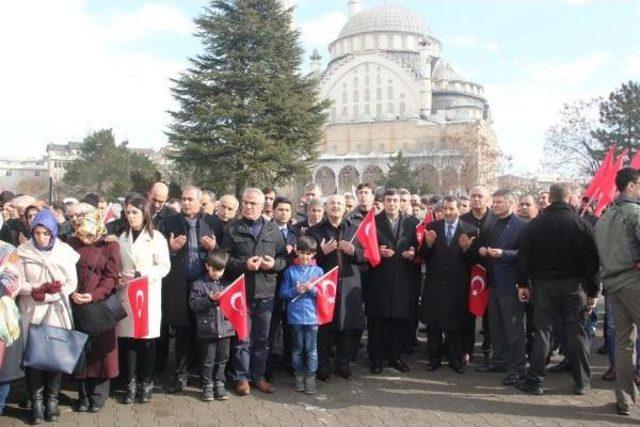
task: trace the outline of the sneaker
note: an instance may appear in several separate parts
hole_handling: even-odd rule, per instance
[[[214,392],[213,385],[211,384],[207,384],[203,387],[201,395],[201,399],[206,402],[213,401],[214,399]]]
[[[215,399],[220,401],[222,400],[226,400],[229,398],[229,394],[226,390],[224,382],[218,381],[215,383],[214,394]]]
[[[316,391],[316,387],[315,374],[310,374],[305,376],[304,381],[304,392],[307,394],[314,394]]]
[[[295,373],[295,390],[299,392],[304,392],[305,390],[305,379],[304,374],[300,373]]]
[[[537,382],[534,382],[529,380],[525,380],[525,381],[514,384],[516,388],[528,394],[532,395],[539,396],[544,394],[544,390],[541,384]]]

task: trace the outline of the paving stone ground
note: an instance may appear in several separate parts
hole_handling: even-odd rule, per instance
[[[550,374],[547,378],[545,396],[531,397],[501,383],[504,374],[483,374],[475,372],[472,364],[463,375],[452,372],[445,364],[438,372],[426,372],[425,347],[424,341],[415,354],[406,358],[412,371],[404,375],[388,367],[381,375],[373,375],[368,372],[364,351],[359,354],[359,364],[354,365],[355,380],[349,382],[335,376],[330,383],[319,383],[317,395],[309,396],[294,391],[291,378],[283,374],[276,377],[276,392],[270,396],[255,391],[248,397],[233,396],[225,402],[200,402],[196,381],[181,395],[167,395],[158,390],[150,404],[125,406],[110,398],[101,414],[73,413],[70,406],[77,393],[67,389],[64,394],[60,426],[156,426],[179,427],[212,426],[417,426],[433,425],[520,426],[640,425],[639,411],[633,410],[631,418],[615,415],[613,385],[600,379],[607,366],[606,358],[593,351],[592,360],[593,379],[591,392],[585,397],[572,394],[572,379],[568,373]],[[26,410],[19,408],[16,402],[17,392],[12,394],[6,417],[0,417],[0,427],[25,426],[28,414]],[[593,345],[594,349],[602,343],[599,338]]]

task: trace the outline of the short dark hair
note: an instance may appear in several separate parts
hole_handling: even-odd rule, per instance
[[[96,208],[98,207],[99,200],[99,196],[97,194],[93,193],[87,193],[81,201],[89,204]]]
[[[279,204],[288,204],[291,208],[293,205],[290,199],[284,196],[277,196],[274,200],[273,205],[273,209],[275,210]]]
[[[630,182],[634,182],[640,180],[640,170],[628,167],[622,169],[617,173],[615,181],[617,188],[619,192],[624,192]]]
[[[456,203],[456,207],[459,207],[459,200],[457,197],[453,196],[445,196],[442,200],[442,206],[445,202],[450,203]]]
[[[51,208],[54,210],[59,210],[63,212],[63,214],[66,214],[66,206],[63,202],[59,201],[57,201],[52,203]]]
[[[208,255],[206,261],[206,265],[217,271],[220,271],[225,269],[229,258],[229,254],[223,250],[219,249],[213,249]]]
[[[466,195],[460,195],[459,198],[460,201],[468,201],[470,200],[468,196]]]
[[[549,196],[549,200],[552,202],[558,202],[567,200],[572,194],[570,185],[566,183],[560,183],[556,184],[552,184],[550,187],[548,192]]]
[[[357,191],[367,188],[371,190],[373,193],[374,189],[371,183],[366,182],[362,182],[364,183],[360,183],[356,188],[356,192]]]
[[[394,188],[388,188],[387,190],[386,188],[383,194],[383,199],[387,197],[388,196],[399,196],[400,194],[398,190]]]
[[[271,193],[277,194],[276,190],[274,188],[270,187],[266,187],[262,189],[262,193],[264,194]]]
[[[301,236],[297,241],[297,251],[313,252],[313,253],[317,252],[317,248],[318,246],[317,241],[313,238],[309,236]]]
[[[514,194],[511,190],[507,189],[498,189],[498,190],[494,192],[492,196],[495,197],[504,197],[502,198],[512,201],[510,202],[515,202],[516,198]]]

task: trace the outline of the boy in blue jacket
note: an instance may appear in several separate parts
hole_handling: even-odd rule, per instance
[[[318,325],[316,307],[316,288],[311,283],[323,275],[323,270],[315,265],[314,257],[317,251],[317,241],[309,236],[303,236],[298,239],[297,246],[297,255],[293,265],[287,268],[284,274],[280,290],[280,297],[287,302],[287,322],[291,326],[293,342],[292,357],[292,365],[295,375],[295,390],[309,394],[314,394],[316,389],[315,378],[318,365],[317,344]]]
[[[224,273],[229,256],[226,252],[217,249],[210,252],[206,261],[206,273],[193,283],[190,293],[189,304],[196,317],[198,346],[201,352],[200,360],[201,366],[202,400],[206,401],[219,400],[226,400],[229,396],[225,389],[225,368],[229,357],[230,345],[230,339],[235,333],[233,327],[220,310],[219,304],[220,294],[228,284],[220,280]]]

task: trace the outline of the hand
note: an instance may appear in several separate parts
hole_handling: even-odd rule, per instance
[[[405,259],[412,260],[415,258],[415,248],[413,247],[411,247],[407,250],[402,252],[402,255]]]
[[[476,238],[475,236],[470,238],[465,234],[461,234],[458,240],[458,242],[464,253],[465,252],[466,252],[473,243]]]
[[[598,299],[597,297],[589,297],[587,298],[586,307],[587,309],[589,314],[595,309]]]
[[[338,246],[342,252],[346,253],[346,254],[351,256],[355,253],[355,249],[354,245],[349,242],[344,240],[340,240],[338,244]]]
[[[301,282],[303,283],[298,283],[296,286],[296,292],[300,295],[308,291],[308,282]]]
[[[295,250],[295,246],[293,245],[286,245],[286,248],[287,254],[291,254],[293,250],[294,251]]]
[[[381,256],[384,258],[388,258],[392,257],[395,253],[395,251],[391,249],[388,249],[385,245],[381,245],[379,248]]]
[[[323,238],[320,244],[321,249],[324,255],[326,255],[336,250],[338,246],[338,244],[336,240],[332,239],[328,241],[327,241]]]
[[[275,259],[273,257],[266,255],[264,255],[261,259],[260,269],[265,270],[270,270],[274,267],[275,263]]]
[[[212,236],[203,236],[200,241],[200,243],[204,248],[207,251],[212,251],[216,246],[216,239],[215,235],[210,235]]]
[[[209,298],[213,301],[218,301],[221,297],[221,292],[212,292],[209,294]]]
[[[71,295],[71,299],[77,304],[83,304],[92,302],[92,298],[91,294],[85,293],[87,294],[82,294],[75,292]]]
[[[36,301],[43,302],[45,299],[46,294],[45,293],[41,286],[40,288],[36,288],[32,289],[30,296]]]
[[[481,247],[480,249],[479,247],[479,252],[480,256],[485,257],[489,255],[489,251],[488,251],[487,247]]]
[[[531,296],[531,290],[528,288],[520,288],[519,286],[518,291],[518,296],[520,301],[523,302],[528,302]]]
[[[186,236],[185,235],[177,236],[179,237],[174,237],[174,233],[171,233],[170,236],[169,240],[169,244],[171,251],[175,253],[182,249],[182,247],[186,244],[187,240]]]
[[[426,240],[428,246],[430,247],[434,244],[437,237],[437,235],[435,231],[433,230],[428,230],[425,235],[425,242]]]
[[[262,262],[262,258],[258,256],[255,256],[248,259],[247,260],[246,265],[248,270],[251,271],[256,271],[259,269]]]
[[[488,254],[493,258],[498,258],[502,257],[503,253],[503,251],[502,249],[494,248],[488,248]]]

